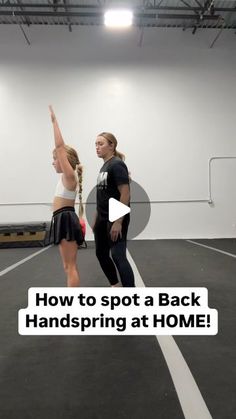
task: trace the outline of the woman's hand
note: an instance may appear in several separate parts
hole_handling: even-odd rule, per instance
[[[113,242],[117,241],[117,240],[119,237],[122,238],[122,222],[118,220],[116,220],[112,225],[110,232],[111,239]]]
[[[51,117],[52,124],[53,123],[56,121],[56,117],[52,107],[53,106],[49,105],[49,109]]]
[[[95,232],[95,228],[97,220],[97,213],[96,211],[94,218],[91,228],[93,232],[94,235]]]
[[[95,230],[95,226],[96,222],[94,222],[91,227],[93,233],[94,235]]]

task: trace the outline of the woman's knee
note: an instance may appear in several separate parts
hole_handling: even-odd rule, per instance
[[[113,259],[115,263],[121,263],[127,259],[126,256],[126,252],[124,247],[124,249],[119,247],[119,249],[117,246],[113,246],[111,249],[111,253],[112,259]]]
[[[103,251],[105,250],[98,248],[96,250],[96,256],[100,262],[100,260],[102,260],[106,259],[105,260],[109,257],[109,254],[106,254],[108,253]]]
[[[71,262],[63,262],[63,265],[65,273],[67,273],[67,274],[77,269],[76,264],[77,263]]]

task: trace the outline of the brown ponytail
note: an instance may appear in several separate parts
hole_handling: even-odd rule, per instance
[[[125,159],[125,155],[117,150],[115,150],[114,153],[114,155],[118,157],[122,160],[124,161]]]
[[[114,156],[116,156],[120,158],[121,160],[125,160],[125,155],[117,150],[116,148],[118,143],[116,138],[112,133],[108,132],[103,132],[98,135],[103,137],[107,140],[109,144],[113,144],[114,146]]]

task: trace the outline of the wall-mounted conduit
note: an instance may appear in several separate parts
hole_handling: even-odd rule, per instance
[[[213,204],[212,193],[212,163],[214,160],[229,159],[236,159],[236,156],[214,156],[209,159],[208,164],[208,198],[202,199],[191,199],[169,200],[150,200],[151,205],[152,204],[161,203],[182,203],[205,202],[209,204]],[[25,202],[23,203],[0,203],[0,206],[51,206],[53,202]],[[141,201],[131,201],[131,203],[136,204],[147,204],[147,202]],[[86,202],[84,204],[89,205],[93,205],[97,204],[95,202],[91,202],[87,203]],[[77,201],[76,205],[79,204]]]
[[[208,166],[208,192],[209,196],[208,203],[211,204],[213,203],[212,196],[212,188],[211,190],[212,182],[211,167],[212,163],[214,160],[229,159],[236,159],[236,157],[234,156],[215,156],[217,157],[212,157],[209,159]]]

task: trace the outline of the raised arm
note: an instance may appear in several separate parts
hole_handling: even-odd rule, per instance
[[[56,153],[58,159],[63,173],[64,174],[66,179],[69,180],[74,180],[75,178],[74,171],[71,165],[68,160],[64,142],[57,120],[55,114],[51,105],[49,107],[51,118],[52,123],[53,125],[54,137]]]

